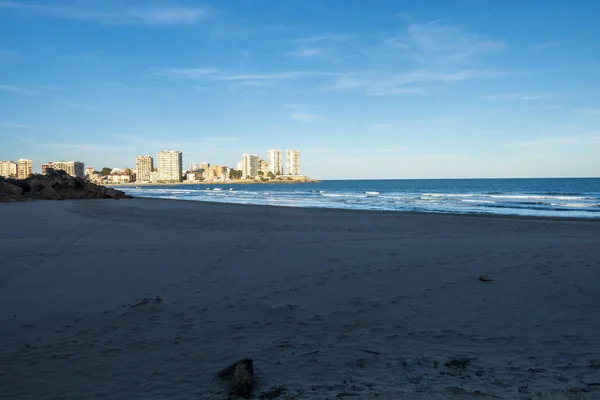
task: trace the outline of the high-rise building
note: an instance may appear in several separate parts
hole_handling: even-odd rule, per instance
[[[259,171],[262,172],[263,175],[267,175],[269,171],[269,165],[267,161],[260,159],[259,162]]]
[[[52,162],[46,162],[48,163],[44,163],[41,165],[42,173],[43,175],[47,175],[49,172],[54,170],[54,166]]]
[[[154,168],[153,159],[151,156],[137,156],[136,159],[136,181],[141,182],[150,182],[151,171],[152,172]]]
[[[20,179],[26,179],[33,173],[32,164],[32,160],[23,159],[19,159],[17,162],[17,178]]]
[[[300,175],[300,150],[286,150],[286,175]]]
[[[81,177],[81,178],[85,177],[85,167],[83,162],[75,161],[70,161],[68,162],[64,161],[56,162],[46,164],[46,171],[49,166],[56,171],[57,170],[61,170],[74,177]]]
[[[241,162],[242,172],[242,178],[254,177],[258,176],[258,173],[260,165],[260,159],[258,155],[244,154],[243,153]]]
[[[283,174],[282,151],[277,149],[272,149],[267,151],[267,160],[269,168],[269,171],[276,175]]]
[[[163,150],[158,153],[158,182],[181,182],[183,170],[182,165],[182,153],[179,151],[173,151]]]
[[[17,176],[17,163],[10,161],[0,161],[0,176],[16,178]]]

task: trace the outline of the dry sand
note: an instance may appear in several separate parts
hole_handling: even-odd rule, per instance
[[[290,399],[441,399],[449,398],[582,399],[600,398],[600,221],[587,221],[301,209],[138,199],[129,201],[77,201],[6,204],[0,205],[0,395],[2,399],[223,399],[228,396],[214,374],[238,358],[253,357],[259,383],[256,394],[284,384]],[[162,297],[163,301],[138,304],[144,298]],[[480,282],[481,275],[487,275],[494,281]]]

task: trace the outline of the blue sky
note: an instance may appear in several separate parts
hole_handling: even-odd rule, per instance
[[[0,159],[32,158],[36,169],[44,161],[78,159],[95,168],[133,166],[135,155],[154,155],[163,148],[183,151],[185,164],[204,161],[234,166],[244,151],[265,156],[268,148],[299,148],[302,152],[302,172],[320,178],[414,178],[600,176],[600,2],[466,0],[411,1],[351,0],[123,1],[112,0],[62,1],[0,0]]]

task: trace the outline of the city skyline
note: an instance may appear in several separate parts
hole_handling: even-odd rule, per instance
[[[132,0],[125,6],[114,0],[87,2],[22,0],[0,2],[0,112],[1,160],[33,159],[35,171],[43,160],[83,160],[90,165],[126,165],[139,154],[154,154],[168,147],[182,150],[185,163],[212,158],[215,164],[229,164],[243,153],[262,154],[264,148],[298,148],[306,150],[304,174],[324,178],[424,178],[600,176],[600,98],[597,87],[600,80],[600,27],[597,21],[600,4],[589,1],[574,6],[563,2],[486,2],[433,0],[398,2],[379,0],[328,5],[294,0],[284,8],[278,0],[224,3],[208,0],[199,4],[178,0],[155,2]]]
[[[72,176],[88,178],[91,182],[103,182],[107,184],[124,184],[136,182],[161,184],[162,183],[193,182],[204,181],[209,182],[243,180],[252,180],[265,181],[282,178],[291,179],[310,179],[300,174],[300,150],[286,150],[286,168],[284,173],[282,159],[283,150],[279,149],[270,149],[266,151],[266,160],[257,155],[244,153],[234,168],[229,165],[212,165],[208,162],[191,163],[188,169],[183,168],[183,153],[178,150],[162,150],[158,152],[155,166],[154,157],[147,155],[136,156],[134,163],[135,167],[124,166],[95,168],[80,161],[62,161],[46,162],[41,164],[41,174],[46,175],[51,171],[62,170]],[[20,159],[16,162],[0,160],[0,177],[26,179],[31,175],[39,172],[32,169],[32,160]]]

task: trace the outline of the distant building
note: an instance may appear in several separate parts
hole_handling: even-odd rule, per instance
[[[286,150],[286,175],[300,175],[300,150]]]
[[[10,161],[0,161],[0,176],[7,177],[16,178],[17,176],[17,163]]]
[[[41,166],[42,174],[45,175],[54,170],[54,166],[52,162],[46,162],[48,163],[43,163]]]
[[[149,182],[154,183],[154,182],[158,182],[158,171],[152,171],[150,174],[150,178]]]
[[[243,153],[241,162],[242,178],[246,179],[247,178],[252,178],[258,176],[258,173],[260,165],[260,159],[258,155],[244,154]]]
[[[93,171],[87,175],[87,179],[91,182],[96,183],[96,182],[100,182],[102,179],[103,178],[100,173],[96,171]]]
[[[120,172],[116,173],[112,173],[106,176],[107,183],[117,184],[121,184],[128,183],[132,182],[133,180],[132,174],[129,172]]]
[[[85,175],[88,177],[94,173],[94,168],[92,167],[86,167],[85,170]]]
[[[136,181],[141,182],[150,182],[151,171],[152,172],[154,168],[153,159],[151,156],[137,156],[136,159]]]
[[[85,168],[83,162],[75,161],[62,161],[58,162],[49,163],[55,171],[60,170],[64,171],[68,174],[75,177],[81,177],[81,178],[85,177]]]
[[[260,159],[259,162],[259,171],[263,173],[262,174],[266,176],[268,174],[269,170],[269,165],[267,161]]]
[[[269,171],[276,175],[283,174],[282,150],[272,149],[267,151],[267,159]]]
[[[218,165],[216,165],[208,168],[204,170],[204,175],[206,180],[222,180],[222,167]]]
[[[17,162],[17,178],[20,179],[25,179],[29,177],[33,172],[32,164],[32,160],[23,159],[19,159]]]
[[[171,151],[166,150],[158,152],[158,182],[181,182],[183,170],[182,167],[182,153],[179,151]]]
[[[236,170],[241,171],[242,169],[242,162],[240,162],[242,161],[238,162],[236,166]]]
[[[202,172],[196,171],[192,172],[188,172],[186,175],[186,180],[192,182],[198,182],[203,180],[203,176]]]

